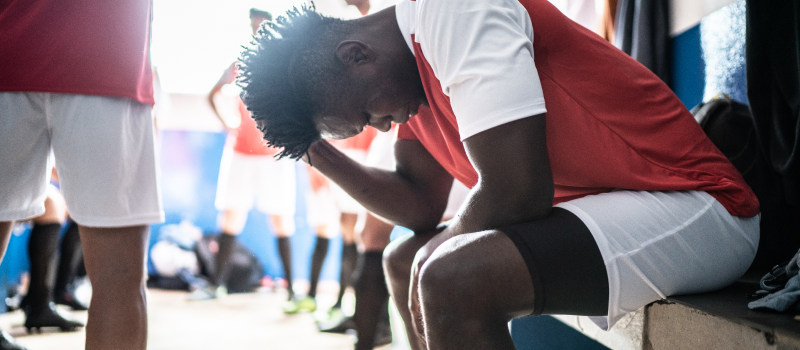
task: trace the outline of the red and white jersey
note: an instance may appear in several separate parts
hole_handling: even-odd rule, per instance
[[[240,124],[236,130],[230,131],[233,138],[233,150],[238,153],[245,155],[268,156],[273,156],[279,152],[279,148],[267,147],[263,138],[263,134],[257,127],[257,123],[252,118],[250,113],[241,99],[237,95],[236,99],[237,107],[237,111],[240,118]],[[238,62],[233,62],[225,71],[220,81],[226,84],[230,84],[234,82],[238,74]]]
[[[416,58],[430,108],[424,108],[399,129],[398,139],[417,139],[457,179],[472,188],[479,176],[467,157],[461,140],[501,124],[546,112],[547,143],[555,188],[554,204],[585,196],[619,189],[640,190],[698,190],[710,193],[733,215],[751,217],[759,213],[759,202],[738,172],[713,144],[673,92],[649,70],[590,31],[570,20],[546,0],[420,0],[400,2],[396,8],[398,24]]]
[[[112,96],[130,98],[146,104],[154,104],[149,46],[152,8],[151,0],[121,0],[117,1],[97,0],[66,1],[58,0],[5,0],[0,9],[0,91],[46,92]]]
[[[362,132],[355,136],[349,138],[337,140],[329,140],[328,142],[343,150],[354,150],[362,152],[365,154],[369,149],[378,132],[377,129],[370,127],[366,127]]]
[[[275,156],[281,149],[266,146],[265,142],[263,139],[263,134],[257,127],[255,120],[251,117],[249,112],[241,99],[237,97],[238,108],[241,122],[235,133],[236,137],[234,145],[234,151],[241,154],[250,155]]]

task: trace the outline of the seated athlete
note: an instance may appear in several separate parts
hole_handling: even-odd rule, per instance
[[[311,8],[295,9],[261,32],[254,46],[243,53],[242,97],[270,147],[284,147],[281,156],[305,159],[373,213],[416,232],[392,243],[383,256],[391,291],[406,324],[414,349],[514,349],[507,325],[509,319],[532,314],[588,315],[606,330],[625,314],[669,295],[710,291],[726,286],[741,276],[752,262],[759,239],[759,201],[730,162],[712,144],[677,97],[650,71],[588,30],[566,18],[546,0],[403,0],[394,7],[359,19],[344,21],[320,16]],[[385,132],[392,123],[401,123],[395,148],[396,170],[388,171],[365,167],[349,159],[320,138],[350,138],[368,125]],[[454,177],[472,189],[456,217],[445,227],[437,227]]]

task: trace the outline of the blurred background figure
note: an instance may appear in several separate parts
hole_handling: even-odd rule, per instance
[[[30,262],[30,276],[26,294],[19,304],[19,308],[23,310],[26,316],[24,325],[28,332],[47,327],[57,327],[63,331],[71,331],[78,327],[84,327],[83,323],[73,320],[71,316],[56,309],[55,304],[64,304],[76,311],[88,310],[88,306],[78,299],[75,293],[75,277],[82,262],[82,252],[77,224],[68,219],[68,212],[64,198],[57,187],[58,177],[53,168],[53,183],[47,189],[45,203],[45,213],[31,220],[32,225],[30,238],[27,251]],[[59,232],[66,227],[63,239],[59,240]]]
[[[352,277],[358,258],[357,238],[361,236],[361,229],[356,227],[361,217],[362,224],[367,211],[335,183],[330,182],[331,194],[335,203],[336,209],[339,213],[339,225],[343,243],[342,252],[340,257],[341,265],[339,279],[339,290],[336,301],[327,314],[327,319],[322,321],[328,321],[334,319],[339,319],[343,317],[341,309],[344,295],[347,289],[352,286]],[[331,140],[330,142],[351,158],[361,163],[366,160],[368,150],[378,132],[373,128],[367,128],[358,135],[344,140]]]
[[[225,283],[230,272],[231,258],[237,245],[236,238],[243,230],[250,210],[253,206],[268,215],[274,231],[278,238],[279,251],[284,262],[287,280],[291,282],[291,265],[285,262],[290,259],[288,238],[293,232],[293,220],[296,196],[296,186],[295,163],[290,160],[278,160],[273,157],[278,150],[264,146],[262,136],[241,100],[237,98],[238,120],[234,121],[227,119],[216,101],[225,86],[234,82],[238,73],[235,61],[225,71],[208,95],[208,100],[216,115],[228,131],[228,138],[221,162],[215,204],[221,212],[219,219],[220,233],[217,239],[218,246],[213,277],[209,286],[195,290],[188,298],[195,300],[202,300],[220,297],[227,293]],[[256,35],[262,22],[272,20],[272,14],[253,8],[250,12],[250,21],[253,35]]]
[[[295,297],[291,277],[291,264],[290,245],[288,237],[279,242],[279,249],[286,274],[287,288],[289,292],[289,298],[282,308],[286,314],[295,314],[303,310],[313,312],[317,310],[317,302],[316,298],[323,265],[327,256],[331,240],[336,234],[338,229],[335,204],[332,197],[329,181],[311,167],[307,167],[310,189],[306,194],[307,220],[315,233],[315,242],[312,254],[309,278],[309,286],[306,294],[301,297]]]

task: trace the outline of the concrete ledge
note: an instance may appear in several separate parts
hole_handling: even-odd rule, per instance
[[[752,350],[770,349],[783,350],[800,349],[800,321],[796,321],[792,314],[774,313],[748,310],[746,296],[757,289],[757,284],[744,280],[717,292],[694,295],[679,296],[650,304],[628,315],[607,332],[598,328],[587,317],[558,315],[554,317],[587,336],[612,349],[631,350],[689,349]]]

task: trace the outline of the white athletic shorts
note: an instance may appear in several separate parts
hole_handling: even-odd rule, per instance
[[[368,166],[391,171],[395,170],[394,145],[397,139],[397,127],[387,132],[379,132],[371,143],[364,164]]]
[[[264,155],[246,155],[235,151],[230,147],[226,147],[222,156],[216,196],[215,205],[218,210],[231,210],[248,211],[255,206],[260,211],[267,214],[293,217],[296,205],[296,162],[289,159],[278,160],[272,156]]]
[[[457,180],[454,179],[453,184],[450,191],[446,208],[442,218],[445,220],[449,220],[453,218],[457,213],[470,191],[470,189]]]
[[[388,132],[379,132],[370,144],[368,151],[366,153],[360,150],[344,149],[339,149],[344,153],[361,164],[386,170],[395,170],[394,145],[397,133],[396,128]],[[346,193],[346,192],[333,182],[330,182],[332,195],[337,207],[341,212],[358,214],[366,210],[360,204]]]
[[[141,225],[164,221],[164,215],[161,202],[155,147],[154,126],[151,106],[126,98],[86,95],[28,92],[0,92],[0,200],[0,221],[24,220],[44,214],[44,202],[52,165],[50,151],[54,154],[61,187],[72,219],[81,225],[93,227],[120,227]]]
[[[589,196],[556,205],[573,213],[586,224],[598,245],[606,266],[609,286],[608,316],[590,317],[600,328],[607,330],[626,314],[655,301],[674,295],[707,292],[725,287],[741,277],[753,261],[759,242],[759,217],[745,218],[733,216],[708,193],[700,191],[615,191],[607,193]]]
[[[310,189],[306,193],[307,223],[317,230],[324,228],[325,232],[316,232],[328,238],[334,237],[338,233],[339,227],[339,213],[336,208],[336,204],[331,193],[331,187],[332,181],[328,181],[328,186],[315,191]]]
[[[354,199],[333,181],[329,181],[331,195],[338,211],[342,213],[359,214],[365,211],[364,207]],[[343,153],[359,163],[364,164],[367,155],[366,151],[354,149],[340,149]]]

